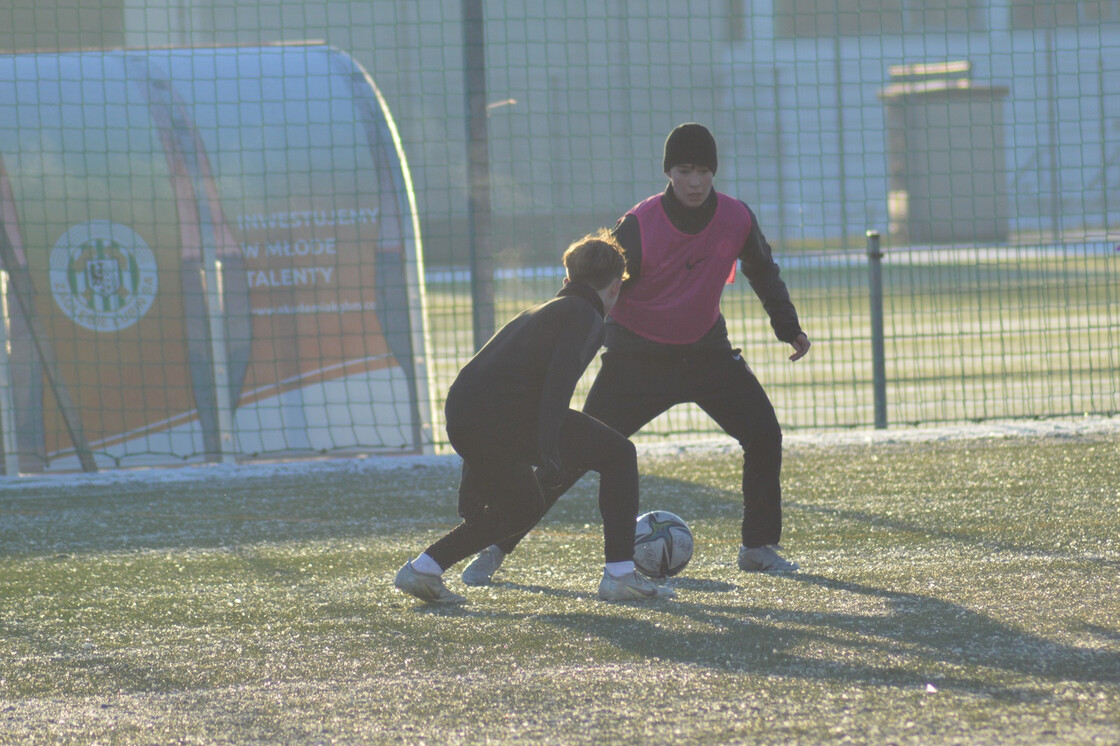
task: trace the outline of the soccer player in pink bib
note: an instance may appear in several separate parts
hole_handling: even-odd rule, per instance
[[[609,317],[601,367],[582,410],[627,437],[676,404],[695,403],[743,447],[743,515],[738,565],[745,572],[794,572],[799,565],[779,555],[782,520],[781,495],[782,432],[770,399],[738,350],[732,347],[719,305],[723,290],[739,266],[768,314],[776,337],[792,346],[791,362],[803,358],[811,348],[769,245],[752,210],[744,202],[713,189],[718,165],[716,141],[708,129],[694,122],[675,127],[665,141],[663,169],[670,182],[665,190],[631,208],[611,231],[624,249],[629,276]],[[485,548],[463,572],[464,583],[487,585],[507,554],[515,548],[524,533]],[[583,474],[572,471],[557,485],[545,490],[547,508]]]

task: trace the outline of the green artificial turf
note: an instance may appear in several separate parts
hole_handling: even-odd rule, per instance
[[[453,525],[457,465],[453,459],[330,461],[304,468],[201,468],[170,479],[162,472],[23,480],[0,489],[0,743],[1039,743],[1114,743],[1120,740],[1119,448],[1111,435],[787,446],[785,466],[785,552],[804,567],[796,576],[744,575],[735,566],[740,516],[739,459],[730,448],[642,454],[642,509],[669,509],[689,521],[697,541],[694,560],[675,582],[677,600],[612,605],[596,600],[602,541],[593,479],[585,478],[505,564],[490,588],[465,588],[450,570],[447,584],[471,599],[464,608],[427,607],[391,587],[396,568]]]

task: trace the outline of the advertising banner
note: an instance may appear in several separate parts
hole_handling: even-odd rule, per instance
[[[0,261],[11,278],[9,309],[14,412],[21,471],[185,462],[348,450],[418,451],[431,443],[421,249],[407,166],[390,114],[369,76],[347,55],[322,44],[10,55],[0,58]]]

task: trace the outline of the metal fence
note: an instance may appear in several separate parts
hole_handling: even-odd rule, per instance
[[[751,204],[771,242],[814,349],[792,366],[744,280],[728,287],[723,306],[733,338],[768,388],[786,428],[827,428],[1120,412],[1120,313],[1114,310],[1120,272],[1120,15],[1116,1],[938,0],[774,0],[432,1],[10,0],[0,7],[0,87],[0,156],[8,246],[3,268],[23,279],[29,316],[13,323],[42,326],[39,352],[12,349],[39,362],[6,382],[24,418],[7,416],[5,453],[23,455],[21,469],[225,459],[351,450],[408,451],[442,443],[441,400],[454,373],[493,329],[520,308],[556,291],[558,256],[571,239],[614,221],[630,206],[663,188],[661,141],[676,123],[699,120],[714,130],[721,149],[717,188]],[[91,226],[112,226],[121,247],[137,236],[161,265],[164,250],[176,254],[176,269],[143,313],[188,316],[182,351],[163,342],[161,384],[130,378],[128,356],[157,343],[136,323],[128,354],[69,330],[50,281],[52,249]],[[644,437],[708,435],[713,425],[686,406],[651,424]],[[115,292],[104,256],[82,264],[84,293]],[[261,282],[328,281],[340,286],[253,297]],[[176,428],[182,417],[186,445],[131,436]],[[868,261],[867,230],[881,233],[882,264]],[[288,51],[330,49],[321,65]],[[212,337],[213,302],[221,302],[223,325]],[[266,376],[252,362],[266,352],[274,362]],[[224,267],[222,292],[214,296],[215,261]],[[272,152],[283,154],[282,174],[268,168]],[[879,307],[871,278],[877,266],[883,292]],[[275,406],[262,404],[265,383],[275,388]],[[192,212],[195,232],[181,228],[184,209]]]

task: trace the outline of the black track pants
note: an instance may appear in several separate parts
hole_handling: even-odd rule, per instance
[[[584,411],[628,437],[655,418],[677,404],[694,402],[742,446],[744,463],[742,475],[743,513],[741,536],[744,546],[756,546],[779,543],[782,528],[780,476],[782,457],[782,433],[772,405],[763,388],[737,351],[708,352],[688,357],[644,357],[615,354],[608,350],[603,356],[602,365],[586,401]],[[545,495],[546,511],[581,475],[572,474],[568,484]],[[526,532],[497,544],[505,551],[511,551]]]
[[[536,524],[556,499],[546,503],[534,476],[531,464],[539,463],[536,432],[519,432],[517,427],[452,426],[448,424],[449,441],[463,459],[459,496],[459,513],[464,521],[443,538],[431,545],[426,551],[444,570],[492,544],[513,536],[520,537]],[[559,442],[560,459],[573,472],[594,471],[600,473],[599,506],[604,524],[604,550],[606,562],[623,561],[633,558],[634,533],[638,507],[638,473],[635,447],[628,439],[584,413],[570,409],[562,424]]]

